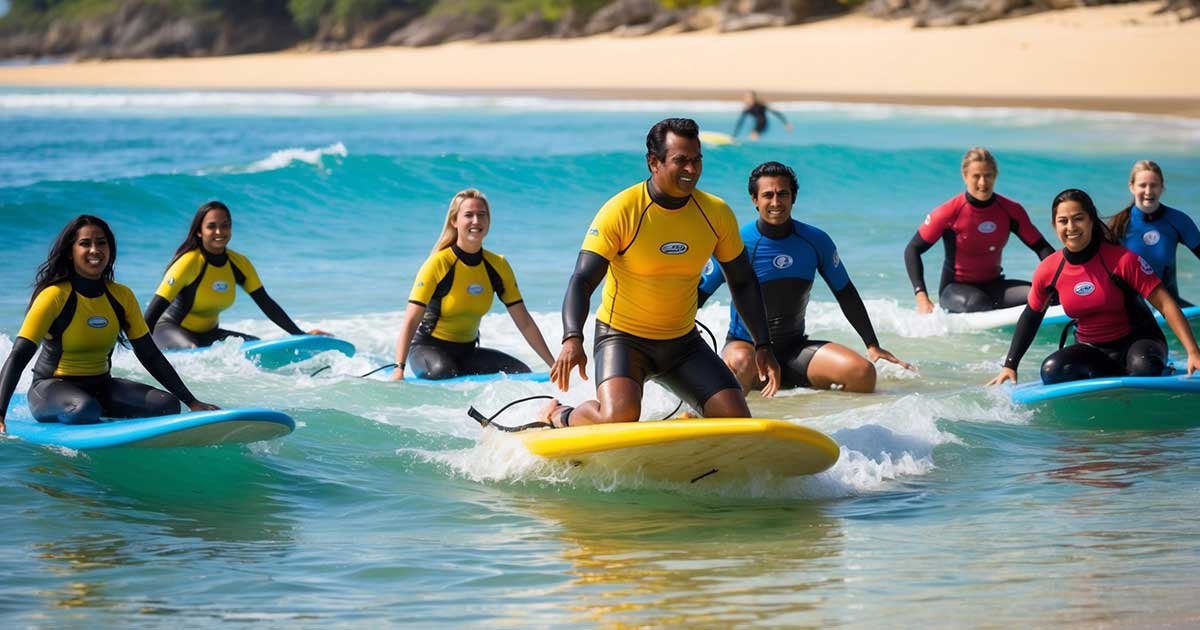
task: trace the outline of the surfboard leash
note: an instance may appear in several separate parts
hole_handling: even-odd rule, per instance
[[[490,416],[486,416],[473,406],[468,409],[467,415],[478,422],[482,428],[493,427],[500,431],[513,433],[535,428],[554,428],[551,423],[539,421],[516,426],[507,426],[494,423],[494,419],[516,404],[543,399],[551,399],[555,397],[548,395],[537,395],[515,400],[507,404],[498,411]]]

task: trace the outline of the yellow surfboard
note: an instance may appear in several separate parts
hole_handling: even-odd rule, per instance
[[[700,131],[699,138],[702,144],[715,145],[732,145],[738,143],[733,136],[719,132],[709,131]]]
[[[707,418],[608,424],[522,432],[520,436],[527,449],[535,455],[552,460],[566,460],[578,465],[633,473],[657,480],[694,482],[714,478],[725,480],[758,476],[787,477],[816,474],[830,468],[839,458],[839,447],[833,440],[821,432],[784,421],[756,418]]]

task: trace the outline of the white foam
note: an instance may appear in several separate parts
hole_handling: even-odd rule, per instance
[[[312,165],[317,167],[325,173],[329,173],[330,169],[326,163],[327,158],[344,158],[348,156],[348,152],[342,141],[321,148],[309,149],[296,147],[279,150],[272,153],[267,157],[247,165],[227,166],[214,170],[201,170],[197,174],[201,176],[208,175],[214,172],[223,173],[245,174],[271,171],[286,168],[295,163],[303,163]]]

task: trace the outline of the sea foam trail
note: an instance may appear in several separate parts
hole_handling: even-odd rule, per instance
[[[219,168],[215,170],[201,170],[196,175],[205,176],[214,173],[245,174],[266,172],[286,168],[298,162],[308,164],[327,170],[326,159],[346,158],[349,154],[347,148],[341,141],[324,147],[313,149],[308,149],[299,147],[287,148],[273,152],[267,157],[247,165],[229,166]]]

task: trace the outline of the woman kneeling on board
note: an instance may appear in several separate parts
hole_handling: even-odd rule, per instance
[[[442,379],[465,375],[502,373],[528,373],[531,369],[518,359],[499,351],[479,346],[479,323],[492,305],[494,296],[499,296],[527,343],[549,367],[554,360],[539,329],[524,304],[512,270],[505,258],[483,248],[483,241],[490,228],[490,207],[484,195],[476,189],[467,189],[456,194],[451,201],[441,236],[416,276],[396,346],[396,368],[392,380],[402,380],[406,363],[410,361],[416,377],[426,379]]]
[[[0,431],[5,429],[4,420],[15,386],[41,342],[43,349],[34,367],[34,379],[27,396],[31,412],[37,421],[82,424],[98,422],[101,417],[136,418],[179,413],[180,400],[194,411],[218,409],[213,405],[196,400],[154,343],[131,290],[112,279],[117,247],[112,231],[101,218],[83,214],[67,225],[57,237],[45,262],[38,269],[31,303],[12,349],[0,373]],[[129,380],[111,377],[111,354],[120,337],[127,338],[141,364],[172,393]]]
[[[1141,298],[1145,298],[1159,310],[1187,351],[1187,374],[1200,368],[1200,351],[1186,319],[1147,261],[1114,242],[1107,226],[1099,218],[1092,198],[1080,189],[1067,189],[1057,195],[1052,202],[1052,224],[1065,248],[1042,261],[1035,271],[1026,309],[1021,316],[1002,370],[989,384],[1017,381],[1017,366],[1034,338],[1052,296],[1058,296],[1067,315],[1077,320],[1076,343],[1052,353],[1042,364],[1041,379],[1046,384],[1110,376],[1157,376],[1163,374],[1167,357],[1165,337]]]
[[[219,314],[234,304],[237,285],[244,289],[269,319],[290,334],[297,335],[305,334],[267,293],[253,266],[245,256],[226,247],[232,236],[232,220],[229,208],[219,201],[211,201],[200,206],[193,218],[187,235],[178,248],[154,297],[145,312],[145,319],[158,345],[165,349],[184,349],[208,346],[231,337],[254,341],[258,337],[219,328]],[[327,335],[324,331],[313,329],[308,334]]]

